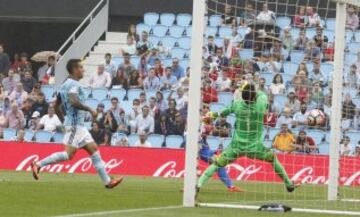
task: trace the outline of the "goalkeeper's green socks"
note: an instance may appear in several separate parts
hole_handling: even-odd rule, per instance
[[[199,178],[197,187],[201,188],[213,175],[218,169],[218,165],[217,167],[215,164],[211,164],[203,173],[200,178]]]
[[[284,182],[286,186],[291,186],[293,183],[289,178],[284,168],[277,158],[275,156],[273,163],[273,167],[276,173],[281,177]]]

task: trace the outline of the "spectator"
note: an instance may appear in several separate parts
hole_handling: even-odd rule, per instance
[[[48,104],[45,99],[45,95],[41,92],[40,92],[37,99],[34,101],[32,109],[34,111],[38,111],[40,114],[40,116],[44,116],[47,113],[49,105]]]
[[[128,53],[124,53],[123,56],[124,61],[122,62],[124,63],[120,64],[117,70],[118,72],[121,71],[123,72],[125,77],[128,78],[132,72],[136,69],[134,65],[130,62],[130,55]]]
[[[41,85],[38,83],[36,83],[33,88],[31,92],[30,93],[29,95],[28,93],[28,98],[35,102],[36,101],[38,100],[39,96],[42,92],[41,91]]]
[[[169,122],[167,116],[164,114],[162,114],[159,119],[155,119],[155,134],[159,134],[167,136],[168,135],[169,127]]]
[[[272,84],[271,84],[269,89],[270,89],[271,94],[276,95],[281,95],[285,94],[285,84],[283,83],[283,79],[281,75],[280,74],[276,74],[273,79]]]
[[[355,146],[354,157],[360,157],[360,142]]]
[[[288,130],[288,125],[284,123],[285,124],[281,124],[281,130],[279,134],[277,134],[273,140],[272,147],[278,151],[283,152],[290,153],[295,150],[294,144],[296,141],[293,135],[289,129]]]
[[[14,73],[15,73],[14,70],[10,69],[8,73],[8,77],[5,77],[2,81],[2,85],[3,85],[5,90],[9,93],[10,93],[15,89],[16,85],[19,81],[19,80],[15,78]],[[1,47],[0,45],[0,49],[1,51]]]
[[[243,48],[248,49],[253,49],[254,47],[254,42],[258,34],[257,33],[254,28],[250,28],[250,32],[249,32],[246,34],[245,34],[243,42]]]
[[[178,83],[177,79],[172,73],[172,68],[170,67],[166,67],[165,71],[165,75],[160,78],[160,88],[162,91],[165,90],[170,90],[174,89],[177,85]]]
[[[158,77],[157,77],[155,73],[155,69],[154,68],[150,68],[148,77],[145,78],[144,83],[144,90],[147,91],[156,91],[160,89],[160,81]]]
[[[17,71],[18,67],[19,69],[20,61],[20,57],[19,53],[15,53],[13,56],[13,60],[11,65],[10,68],[11,69],[15,71]]]
[[[348,92],[345,96],[345,98],[342,107],[342,117],[343,119],[352,120],[354,119],[356,109],[356,105],[353,102],[350,94]]]
[[[156,103],[156,99],[155,97],[151,97],[149,101],[149,110],[150,108],[149,114],[156,120],[158,119],[160,112],[158,108],[157,107]]]
[[[155,62],[154,67],[156,76],[160,78],[160,77],[164,75],[164,68],[162,64],[160,59],[158,58],[154,60],[156,61]]]
[[[185,94],[183,88],[179,87],[181,88],[178,88],[176,92],[177,92],[177,96],[175,97],[174,98],[177,103],[176,108],[176,109],[180,111],[180,110],[185,109],[187,108],[188,98]],[[172,91],[169,98],[172,98],[174,91]]]
[[[178,135],[183,136],[185,131],[185,122],[182,117],[180,113],[178,112],[175,113],[175,117],[174,119],[170,118],[169,130],[169,134],[172,135]]]
[[[241,17],[244,18],[240,20],[243,21],[240,23],[244,26],[246,26],[251,23],[256,19],[256,14],[252,4],[248,2],[247,2],[245,6],[245,9],[243,13],[242,11]]]
[[[351,156],[353,153],[353,151],[351,147],[350,142],[351,141],[349,136],[343,136],[342,140],[340,142],[340,155],[345,156]]]
[[[268,93],[268,88],[266,86],[266,79],[262,77],[260,78],[259,79],[257,90],[260,91],[265,92],[263,93]]]
[[[30,99],[26,99],[24,103],[21,106],[21,110],[23,113],[25,121],[25,128],[27,128],[30,120],[31,118],[32,113],[33,115],[33,101]]]
[[[325,100],[325,96],[319,82],[315,82],[314,81],[313,86],[311,93],[310,102],[315,106],[313,107],[321,108],[323,107],[324,101]]]
[[[127,147],[129,147],[128,139],[127,137],[123,137],[121,138],[114,141],[113,140],[112,138],[112,146]]]
[[[216,54],[213,59],[213,61],[214,65],[215,65],[221,68],[224,67],[228,67],[229,65],[229,59],[225,56],[222,48],[217,48],[216,50]]]
[[[40,120],[40,124],[38,129],[42,129],[46,131],[53,132],[54,132],[59,129],[62,125],[61,121],[55,113],[55,111],[54,107],[50,106],[48,109],[48,114],[44,115]]]
[[[295,44],[295,49],[298,50],[305,50],[307,46],[309,39],[306,37],[305,30],[301,30],[299,34],[299,37],[296,39]]]
[[[92,122],[92,127],[89,131],[96,144],[103,144],[104,142],[105,132],[102,128],[101,130],[99,123],[97,121],[93,121],[95,122]]]
[[[20,61],[19,65],[18,72],[21,76],[23,76],[24,72],[28,70],[32,70],[31,64],[28,60],[28,54],[24,52],[20,54]]]
[[[265,73],[270,73],[274,74],[276,73],[280,73],[281,67],[282,67],[280,62],[275,60],[277,59],[273,56],[269,54],[263,54],[262,59],[263,65],[261,69],[260,70]]]
[[[142,80],[140,76],[138,71],[137,70],[133,70],[130,75],[128,79],[128,88],[131,89],[142,89],[143,87]]]
[[[172,62],[172,68],[171,66],[173,77],[174,75],[177,79],[178,80],[185,76],[185,71],[183,67],[179,65],[179,60],[178,58],[174,58]]]
[[[137,52],[139,56],[141,56],[145,54],[146,54],[147,51],[152,48],[152,44],[148,41],[148,33],[145,31],[143,31],[141,37],[141,38],[138,42],[137,40],[136,46]]]
[[[109,110],[112,114],[117,123],[121,122],[120,121],[120,113],[122,110],[119,105],[119,101],[117,97],[112,97],[111,100],[111,106]],[[102,104],[101,106],[103,106]]]
[[[142,114],[142,108],[140,107],[140,103],[139,99],[134,99],[133,102],[133,106],[131,111],[128,117],[129,117],[129,123],[131,127],[131,132],[135,132],[136,130],[136,118],[140,115]]]
[[[296,113],[295,114],[293,119],[294,121],[294,125],[298,126],[297,127],[301,126],[305,126],[307,124],[307,120],[309,112],[307,110],[307,105],[304,103],[302,103],[300,109],[300,111]]]
[[[147,133],[145,132],[140,132],[139,135],[139,140],[135,142],[134,146],[137,147],[150,148],[152,147],[151,143],[147,140]]]
[[[347,10],[346,23],[346,29],[354,31],[359,27],[359,18],[357,14],[354,6],[349,5]]]
[[[91,75],[90,79],[89,80],[89,84],[91,88],[100,88],[104,87],[109,88],[111,85],[111,77],[110,73],[105,71],[105,66],[104,64],[100,64],[98,67],[97,72]]]
[[[210,35],[207,37],[207,41],[206,45],[207,51],[209,54],[210,55],[214,55],[217,49],[217,47],[214,40],[214,36]]]
[[[25,122],[24,114],[23,113],[18,107],[17,103],[15,102],[11,104],[11,111],[8,112],[6,116],[7,118],[7,124],[8,128],[15,129],[23,129]]]
[[[312,40],[307,43],[307,47],[305,51],[305,60],[313,61],[315,63],[319,63],[320,61],[320,57],[321,53],[320,48],[316,46],[315,41]]]
[[[112,55],[110,53],[106,53],[105,56],[105,61],[104,65],[105,69],[106,72],[110,73],[111,77],[113,77],[117,74],[115,74],[117,70],[115,63],[112,60]]]
[[[306,154],[312,153],[316,153],[318,149],[316,145],[314,139],[309,136],[307,136],[306,132],[303,130],[301,130],[298,135],[295,142],[294,146],[297,152],[304,153],[308,153]]]
[[[140,60],[138,67],[138,70],[142,78],[145,78],[148,74],[148,65],[145,57],[142,57]]]
[[[359,87],[360,81],[360,77],[357,71],[357,66],[354,64],[353,63],[350,67],[350,71],[345,74],[345,82],[346,86],[350,88],[357,89]]]
[[[127,41],[126,45],[124,45],[121,49],[121,53],[124,57],[124,54],[129,54],[131,56],[135,55],[137,51],[136,44],[134,41],[133,37],[127,37]]]
[[[285,49],[282,43],[284,43],[276,40],[273,43],[272,47],[270,49],[270,54],[273,58],[273,61],[277,61],[277,62],[281,61],[285,61],[288,57],[289,56],[289,52]]]
[[[110,110],[108,111],[107,111],[102,121],[103,127],[104,125],[105,130],[107,130],[113,133],[117,131],[118,126],[117,121],[114,116],[112,112]]]
[[[150,67],[154,67],[155,65],[155,60],[159,59],[160,58],[158,50],[156,47],[153,47],[150,52],[148,56],[147,57],[147,63]]]
[[[11,109],[11,105],[10,100],[7,96],[4,100],[3,110],[4,114],[7,114]]]
[[[24,75],[22,79],[21,78],[21,82],[25,91],[28,93],[30,93],[33,89],[34,85],[37,83],[36,79],[32,77],[32,72],[29,70],[25,70],[24,73]]]
[[[271,23],[275,22],[276,16],[274,12],[270,10],[268,10],[268,4],[264,3],[262,6],[262,11],[258,14],[257,19],[259,21],[267,23]]]
[[[216,89],[214,89],[211,85],[211,81],[209,80],[203,82],[202,93],[202,100],[205,104],[206,103],[218,102],[218,95]]]
[[[313,7],[309,6],[306,8],[307,20],[307,26],[310,27],[316,27],[321,26],[321,19],[317,12],[315,11],[314,11]]]
[[[232,82],[226,75],[224,72],[223,72],[221,77],[218,77],[216,81],[215,80],[215,84],[217,91],[222,92],[226,92],[230,91]]]
[[[334,60],[334,56],[335,52],[334,43],[328,43],[324,42],[323,44],[322,51],[323,55],[322,60],[322,62],[333,62]]]
[[[145,92],[141,92],[139,95],[139,104],[140,108],[141,108],[146,105],[148,105],[147,101],[146,94]]]
[[[287,126],[287,128],[291,128],[293,124],[293,118],[291,116],[291,112],[289,108],[284,108],[284,110],[282,114],[278,119],[277,122],[276,127],[279,128],[283,125],[286,124]]]
[[[165,100],[162,92],[158,91],[156,94],[156,106],[160,111],[160,113],[164,112],[168,107],[168,106]]]
[[[27,126],[25,127],[33,131],[35,131],[39,129],[40,121],[40,113],[38,111],[34,111],[31,116],[31,119],[29,121]]]
[[[126,115],[125,116],[125,111],[121,110],[120,113],[120,121],[118,123],[118,127],[117,132],[127,134],[130,132],[130,126],[129,121]]]
[[[296,112],[300,111],[300,104],[301,104],[299,100],[296,98],[295,91],[294,89],[290,89],[288,92],[288,96],[287,100],[285,104],[285,107],[289,108],[291,112],[291,114],[295,114]]]
[[[321,71],[320,70],[320,63],[314,63],[314,67],[312,73],[310,75],[310,80],[313,84],[315,83],[319,83],[321,87],[326,85],[325,77]],[[329,71],[328,73],[330,73]]]
[[[221,117],[215,124],[215,128],[213,130],[213,136],[225,137],[229,137],[231,134],[231,124],[227,122],[226,118],[225,117]]]
[[[179,82],[179,85],[183,88],[185,92],[188,92],[189,86],[190,72],[190,68],[189,66],[186,70],[186,76],[181,78]]]
[[[4,52],[4,47],[1,43],[0,46],[0,78],[2,78],[6,77],[7,74],[10,68],[10,59],[7,53]]]
[[[122,88],[126,90],[128,89],[128,85],[127,81],[128,83],[126,76],[124,75],[124,71],[120,70],[118,70],[116,75],[113,79],[112,77],[111,87],[114,89],[120,89]]]
[[[232,29],[232,33],[229,39],[230,39],[230,43],[232,46],[233,47],[238,47],[240,42],[242,41],[244,36],[239,34],[238,32],[238,28],[235,26],[233,26]]]
[[[136,129],[138,134],[140,134],[142,132],[149,134],[154,132],[154,118],[149,115],[149,107],[147,106],[143,106],[142,109],[142,115],[138,115],[136,118]]]
[[[99,125],[100,123],[100,122],[105,116],[104,105],[103,103],[99,103],[97,106],[96,110],[97,114],[97,116],[95,120],[92,121],[96,121]],[[101,127],[103,127],[102,125]]]
[[[5,112],[4,112],[2,107],[0,107],[0,136],[2,139],[3,135],[3,129],[7,127],[7,120],[5,114]]]
[[[321,27],[317,27],[316,30],[316,34],[313,38],[313,39],[315,42],[316,46],[318,46],[321,50],[323,47],[324,43],[328,43],[329,40],[327,36],[325,35],[323,35],[323,31]]]
[[[134,24],[130,24],[132,25],[129,25],[127,36],[128,39],[129,37],[134,38],[132,39],[137,42],[141,39],[140,38],[136,31],[136,26]]]
[[[290,30],[292,29],[290,27],[286,27],[285,29],[284,27],[283,33],[284,34],[280,35],[280,40],[281,40],[284,47],[285,47],[285,51],[288,53],[292,50],[294,49],[295,45],[295,41],[292,35]]]
[[[227,4],[225,4],[225,7],[224,14],[221,16],[223,21],[223,25],[237,26],[237,21],[235,17],[234,19],[235,15],[235,12],[234,14],[233,7],[231,5]]]
[[[26,141],[25,136],[25,131],[21,129],[17,131],[17,135],[11,140],[13,141],[20,142],[29,142],[27,141]]]
[[[8,92],[4,89],[3,85],[0,83],[0,107],[2,107],[4,103],[5,98],[8,96]]]
[[[104,142],[101,144],[99,145],[104,146],[111,146],[112,133],[110,131],[106,130],[105,131],[104,138]]]
[[[175,116],[178,112],[178,110],[176,108],[177,103],[176,102],[174,99],[170,99],[168,105],[169,103],[169,107],[165,112],[165,113],[167,116],[170,122],[170,123],[175,121]]]
[[[299,5],[298,10],[297,14],[294,17],[294,18],[293,22],[295,27],[302,28],[304,28],[306,26],[307,18],[305,14],[305,6],[300,6]]]
[[[28,95],[26,91],[24,91],[22,83],[18,82],[16,86],[16,89],[12,91],[10,95],[9,94],[9,98],[11,102],[14,101],[19,105],[20,105],[26,100]]]
[[[269,109],[264,113],[264,124],[265,126],[274,127],[272,128],[276,127],[276,125],[278,117],[278,113],[275,108],[273,112],[273,110],[269,105]]]
[[[46,63],[41,67],[39,68],[37,72],[38,80],[40,82],[43,84],[48,84],[48,83],[50,76],[54,76],[55,74],[55,63],[56,61],[55,56],[49,56]]]

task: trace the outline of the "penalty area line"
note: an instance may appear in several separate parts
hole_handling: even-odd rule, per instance
[[[132,213],[140,212],[145,211],[149,211],[164,210],[171,209],[182,208],[182,206],[167,206],[163,207],[159,207],[147,208],[131,209],[113,210],[108,211],[104,211],[85,213],[71,214],[65,215],[51,216],[54,217],[77,217],[96,216],[102,216],[115,214]]]

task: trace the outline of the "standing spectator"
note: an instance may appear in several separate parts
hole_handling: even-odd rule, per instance
[[[106,53],[105,56],[105,64],[104,62],[105,70],[106,72],[110,73],[111,77],[114,77],[117,70],[115,63],[112,60],[112,55],[110,53]]]
[[[32,70],[32,68],[31,64],[28,60],[28,54],[24,52],[23,51],[20,55],[20,62],[18,70],[18,72],[22,77],[24,73],[24,72],[28,70]]]
[[[171,70],[172,68],[172,73],[177,79],[178,80],[185,76],[185,71],[183,67],[179,65],[179,60],[178,58],[174,58],[172,62]]]
[[[275,136],[274,141],[273,139],[272,147],[278,151],[283,152],[290,153],[295,150],[294,144],[296,141],[293,135],[288,128],[288,125],[286,124],[281,124],[281,129],[280,133]]]
[[[48,109],[48,114],[44,115],[40,120],[40,122],[38,130],[41,129],[46,130],[44,131],[54,132],[62,126],[62,124],[60,120],[56,114],[55,115],[55,111],[54,107],[50,106]]]
[[[7,118],[7,124],[8,128],[15,129],[23,129],[25,122],[24,114],[23,113],[18,107],[17,103],[15,102],[11,104],[11,109],[6,116]]]
[[[117,122],[112,112],[110,111],[111,110],[107,111],[102,121],[103,127],[104,125],[105,130],[107,130],[113,133],[117,131],[118,126]]]
[[[309,6],[306,9],[307,19],[307,23],[308,27],[314,27],[321,26],[321,19],[317,12],[315,11],[314,11],[313,7]]]
[[[281,74],[276,74],[274,77],[269,89],[271,94],[276,95],[284,95],[285,93],[285,85],[282,78]]]
[[[302,103],[300,109],[300,111],[296,113],[295,114],[293,119],[294,121],[294,125],[298,126],[297,127],[301,126],[305,126],[307,122],[308,114],[309,114],[307,110],[307,105],[304,103]]]
[[[152,147],[151,143],[147,140],[147,133],[142,131],[142,132],[139,133],[139,140],[135,142],[134,146],[137,147],[150,148]]]
[[[172,68],[170,67],[166,67],[165,71],[165,75],[160,78],[160,89],[163,90],[170,90],[176,87],[178,83],[177,79],[172,73]]]
[[[131,72],[135,70],[136,69],[134,65],[130,62],[130,55],[128,53],[124,53],[123,56],[124,61],[122,62],[124,63],[120,64],[117,70],[118,71],[122,71],[124,74],[127,79],[130,76]]]
[[[295,44],[295,49],[298,50],[305,50],[309,40],[306,36],[305,31],[306,30],[301,30],[299,34],[299,37],[296,39]]]
[[[111,88],[118,89],[122,88],[126,90],[128,89],[128,85],[126,76],[124,75],[124,71],[120,70],[118,70],[116,76],[112,78],[111,87]]]
[[[313,39],[315,42],[316,46],[318,46],[321,50],[324,46],[324,43],[328,43],[329,40],[327,36],[325,35],[323,35],[323,31],[321,27],[317,27],[316,30],[316,34],[313,38]]]
[[[129,54],[131,56],[136,55],[137,50],[135,41],[134,41],[133,37],[127,37],[127,41],[126,45],[124,45],[121,49],[121,53],[124,57],[124,54]]]
[[[6,77],[7,74],[10,68],[10,59],[7,53],[4,52],[4,47],[1,43],[0,45],[0,77],[1,79],[5,77]]]
[[[285,104],[285,107],[289,108],[291,112],[291,114],[295,114],[296,112],[300,111],[300,104],[301,104],[299,100],[296,98],[295,91],[294,89],[290,89],[288,92],[288,96],[287,100]]]
[[[202,100],[205,104],[206,103],[218,102],[218,95],[216,89],[214,89],[211,85],[211,81],[209,80],[203,82],[202,93]]]
[[[230,91],[232,82],[226,75],[224,72],[223,72],[221,77],[218,77],[216,81],[215,80],[215,84],[217,91],[224,92]]]
[[[158,77],[157,77],[155,73],[155,69],[154,68],[150,68],[148,77],[145,78],[144,83],[144,90],[147,91],[154,91],[159,90],[160,86],[160,81]]]
[[[167,136],[169,131],[169,122],[167,117],[164,113],[163,115],[161,115],[159,119],[156,119],[155,124],[155,134],[159,134]]]
[[[346,29],[354,31],[358,28],[359,24],[359,18],[355,11],[355,10],[354,6],[349,5],[347,10],[346,23]]]
[[[32,109],[34,111],[38,111],[40,114],[40,116],[44,116],[47,113],[49,105],[48,104],[45,99],[44,93],[40,92],[36,101],[34,101]]]
[[[169,131],[169,135],[178,135],[183,136],[185,131],[185,122],[182,117],[180,113],[176,111],[174,119],[170,119]]]
[[[262,11],[258,14],[257,19],[259,21],[267,23],[271,23],[275,22],[276,16],[274,12],[268,9],[268,4],[264,3],[262,6]]]
[[[145,31],[143,31],[141,35],[141,38],[138,42],[137,40],[136,46],[137,52],[139,56],[143,56],[141,55],[146,54],[147,51],[152,48],[152,44],[148,41],[148,33]]]
[[[131,89],[142,89],[143,87],[142,79],[141,78],[138,71],[137,70],[133,70],[130,75],[128,79],[128,88]]]
[[[14,70],[10,69],[8,73],[8,77],[5,77],[2,81],[2,85],[3,85],[5,90],[9,93],[10,93],[15,89],[16,85],[19,81],[19,80],[15,78],[14,74],[15,74]]]
[[[137,41],[135,42],[139,41],[140,38],[136,31],[136,26],[134,24],[130,24],[132,25],[129,25],[127,36],[128,37],[132,37],[134,41]]]
[[[168,107],[168,106],[165,100],[162,92],[158,91],[156,94],[156,106],[160,111],[160,113],[164,112]]]
[[[47,84],[50,76],[54,76],[55,74],[55,56],[49,56],[47,61],[43,66],[39,68],[37,72],[38,80],[40,82],[44,84]]]
[[[2,107],[0,107],[0,138],[4,137],[3,136],[3,129],[7,127],[7,119],[5,115],[5,112],[4,112]]]
[[[89,132],[96,143],[97,144],[103,144],[104,142],[105,132],[104,130],[100,128],[99,123],[95,121],[92,122],[92,127]]]
[[[215,126],[212,133],[213,133],[213,136],[225,137],[229,137],[231,134],[231,124],[227,122],[226,118],[225,117],[221,117],[217,122],[216,120]]]
[[[16,89],[12,91],[10,95],[9,94],[9,98],[11,102],[14,101],[19,105],[20,105],[26,100],[28,95],[26,91],[24,91],[22,83],[18,82],[16,86]]]
[[[307,136],[306,132],[303,130],[301,130],[298,135],[295,142],[294,146],[297,152],[304,153],[316,153],[318,149],[316,145],[314,139],[309,136]]]
[[[289,108],[284,108],[283,114],[278,118],[277,122],[276,127],[279,128],[283,125],[286,124],[287,126],[287,128],[291,128],[293,124],[293,118],[291,116],[291,112]]]
[[[142,115],[138,115],[136,118],[136,127],[137,133],[145,132],[145,133],[149,134],[154,132],[154,118],[149,115],[149,107],[147,106],[143,106],[142,109]]]
[[[37,83],[36,79],[32,76],[32,72],[29,70],[25,70],[24,72],[24,76],[22,77],[21,82],[25,91],[28,93],[30,93],[33,89],[34,85]]]
[[[350,142],[351,141],[349,136],[344,136],[340,142],[340,155],[345,156],[351,156],[353,151],[351,147]]]
[[[89,84],[91,88],[100,88],[104,87],[109,88],[111,85],[111,80],[112,82],[111,76],[109,72],[105,71],[105,66],[104,64],[100,64],[98,67],[97,72],[92,74],[89,80]]]
[[[293,19],[294,26],[298,27],[299,28],[304,28],[306,26],[307,18],[305,14],[305,6],[300,6],[299,5],[298,10],[297,14],[294,17],[294,21]]]
[[[109,111],[113,113],[112,114],[117,123],[121,122],[120,121],[120,113],[122,110],[119,105],[119,101],[117,97],[112,97],[111,100],[111,106],[109,110]]]

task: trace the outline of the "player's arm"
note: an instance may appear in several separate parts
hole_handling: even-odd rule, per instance
[[[232,112],[233,114],[236,106],[234,102],[232,102],[232,103],[219,113],[219,114],[221,117],[225,117],[231,114]]]
[[[78,97],[78,94],[74,93],[69,93],[69,99],[71,106],[72,106],[77,109],[90,112],[91,113],[94,111],[88,106],[81,103]]]
[[[257,93],[256,104],[256,108],[259,113],[265,113],[265,112],[267,109],[268,103],[268,99],[267,95],[263,92],[262,91],[258,91]]]

